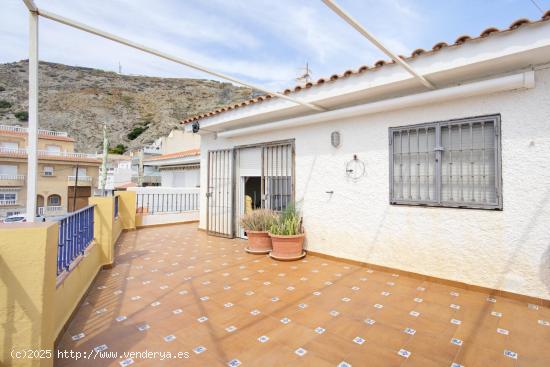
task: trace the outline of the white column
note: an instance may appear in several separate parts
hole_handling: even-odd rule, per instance
[[[28,155],[27,186],[26,216],[28,222],[34,222],[36,213],[37,183],[37,172],[38,168],[37,159],[38,112],[38,19],[38,14],[35,12],[29,12],[29,79],[28,102],[28,131],[27,154]]]

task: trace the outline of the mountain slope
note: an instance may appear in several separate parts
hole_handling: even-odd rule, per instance
[[[185,117],[212,110],[221,105],[248,100],[255,95],[253,90],[211,80],[175,78],[163,78],[121,75],[111,72],[88,68],[41,62],[39,69],[39,127],[45,129],[66,131],[77,140],[76,144],[78,151],[91,152],[100,151],[102,142],[102,126],[105,121],[108,126],[110,145],[123,144],[129,148],[136,148],[152,142],[159,136],[165,135]],[[17,125],[25,126],[25,112],[28,106],[28,62],[24,60],[19,62],[0,64],[0,124]]]

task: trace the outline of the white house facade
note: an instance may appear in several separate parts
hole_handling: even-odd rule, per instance
[[[280,209],[294,201],[302,211],[308,250],[360,262],[550,300],[550,22],[548,16],[537,22],[521,22],[504,31],[489,30],[476,39],[459,39],[454,45],[434,47],[432,52],[417,51],[407,61],[437,87],[429,91],[396,64],[388,63],[333,77],[291,91],[294,97],[325,108],[326,112],[314,112],[285,100],[264,97],[241,106],[223,109],[185,121],[188,129],[200,126],[201,143],[200,228],[225,236],[242,236],[238,223],[245,196],[255,196],[258,206]]]

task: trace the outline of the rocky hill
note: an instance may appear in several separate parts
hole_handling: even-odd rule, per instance
[[[93,152],[101,150],[103,122],[107,122],[111,147],[121,143],[130,149],[140,147],[153,141],[160,136],[165,135],[185,117],[212,110],[219,106],[249,99],[256,94],[252,89],[210,80],[167,78],[121,75],[111,72],[88,68],[41,62],[39,69],[39,127],[45,129],[65,131],[75,138],[78,151]],[[17,125],[26,126],[28,83],[28,61],[21,61],[12,63],[0,64],[0,124]]]

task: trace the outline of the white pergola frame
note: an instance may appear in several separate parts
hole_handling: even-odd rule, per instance
[[[289,96],[282,93],[271,91],[265,88],[210,69],[190,61],[155,49],[118,36],[113,34],[38,8],[33,0],[22,0],[29,11],[29,91],[28,100],[29,104],[28,133],[28,153],[26,216],[28,222],[35,222],[37,187],[37,170],[38,166],[37,155],[38,125],[38,86],[39,44],[39,16],[52,20],[57,22],[113,41],[179,64],[195,69],[234,83],[252,88],[308,108],[317,112],[327,111],[324,107]],[[403,67],[424,85],[431,89],[435,88],[433,85],[403,60],[393,53],[341,8],[331,0],[322,0],[325,4],[340,16],[396,62]]]

